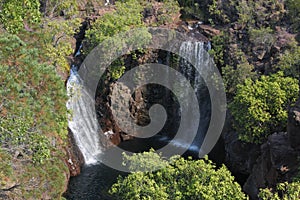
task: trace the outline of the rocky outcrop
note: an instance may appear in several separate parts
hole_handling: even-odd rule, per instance
[[[255,164],[256,160],[260,154],[260,150],[258,145],[255,145],[243,142],[238,139],[238,134],[234,131],[230,131],[223,136],[225,145],[226,159],[226,161],[225,161],[227,165],[233,173],[243,174],[246,175],[250,174],[254,164]]]
[[[243,185],[243,190],[249,195],[251,199],[258,199],[259,188],[274,188],[279,182],[292,181],[293,177],[299,173],[300,163],[298,159],[300,155],[300,100],[290,109],[288,120],[287,132],[273,133],[275,134],[270,135],[265,143],[261,145],[248,144],[243,142],[238,139],[238,135],[232,128],[228,119],[222,134],[224,141],[226,155],[225,158],[225,163],[235,176],[239,183]]]
[[[293,108],[290,109],[289,114],[287,133],[275,133],[269,136],[267,141],[260,148],[260,155],[257,160],[251,171],[250,175],[243,187],[244,191],[253,199],[258,199],[257,195],[259,192],[259,188],[274,188],[278,182],[292,181],[293,177],[299,173],[299,169],[300,163],[298,159],[300,155],[300,99]]]
[[[70,172],[70,176],[76,176],[80,174],[81,166],[83,165],[84,161],[83,155],[82,154],[80,150],[76,144],[73,134],[69,128],[68,129],[68,141],[67,146],[65,149],[67,157],[66,158],[65,163],[66,163],[68,167]]]
[[[243,185],[247,179],[256,161],[260,154],[260,149],[259,145],[255,145],[246,143],[239,140],[238,133],[234,131],[231,122],[231,117],[230,113],[227,113],[225,124],[223,129],[222,136],[224,143],[225,157],[224,162],[230,170],[240,184]]]
[[[300,99],[299,99],[295,106],[290,109],[288,119],[288,131],[289,141],[291,145],[291,147],[298,151],[300,151]]]
[[[274,133],[268,137],[267,142],[262,145],[260,150],[261,154],[254,165],[250,175],[243,187],[244,191],[253,199],[258,199],[259,188],[272,188],[276,187],[276,184],[280,182],[290,181],[298,172],[299,162],[296,158],[300,155],[291,147],[288,135],[287,133]]]

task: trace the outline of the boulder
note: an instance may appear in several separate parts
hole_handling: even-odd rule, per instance
[[[65,163],[66,163],[68,167],[70,172],[70,176],[76,176],[80,174],[81,168],[84,162],[84,159],[82,154],[75,141],[75,139],[71,130],[68,127],[68,141],[67,146],[65,149],[67,155],[66,158]]]
[[[290,145],[288,134],[284,132],[279,133],[275,133],[269,136],[267,142],[262,145],[260,150],[261,154],[257,160],[255,164],[249,177],[243,187],[244,191],[249,195],[251,199],[258,199],[259,188],[274,188],[280,182],[291,181],[294,176],[298,173],[299,161],[297,160],[298,154]]]
[[[289,112],[288,119],[288,125],[287,129],[290,143],[291,145],[294,149],[299,151],[300,149],[300,100],[299,100],[294,107],[291,108]]]

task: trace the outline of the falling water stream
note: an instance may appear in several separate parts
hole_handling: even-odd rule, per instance
[[[93,112],[94,108],[93,99],[81,84],[82,80],[78,74],[75,66],[73,66],[70,72],[70,76],[67,83],[67,91],[69,98],[67,104],[67,108],[71,111],[68,124],[73,134],[77,144],[83,155],[86,164],[92,164],[97,162],[97,158],[101,152],[100,140],[99,135],[99,126],[96,119],[96,114]]]

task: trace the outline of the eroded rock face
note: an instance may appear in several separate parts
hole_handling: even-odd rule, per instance
[[[290,109],[289,114],[287,132],[275,133],[269,136],[267,142],[262,145],[261,144],[260,153],[261,154],[258,158],[251,172],[249,177],[243,187],[244,191],[253,199],[258,199],[259,188],[272,188],[276,186],[276,184],[280,182],[291,181],[294,176],[298,174],[300,164],[298,158],[300,154],[300,101],[298,101],[295,106]]]
[[[258,199],[259,188],[271,188],[275,187],[277,183],[287,181],[291,181],[292,177],[296,175],[298,171],[299,162],[296,158],[300,155],[291,147],[289,139],[288,134],[283,132],[281,133],[274,133],[268,137],[268,141],[261,146],[261,156],[257,160],[255,164],[249,177],[243,187],[244,191],[253,199]]]
[[[274,188],[280,182],[291,181],[294,176],[298,174],[300,163],[298,159],[300,155],[300,101],[298,101],[295,106],[290,109],[288,121],[287,132],[273,133],[275,134],[270,135],[265,143],[261,145],[248,144],[238,140],[238,135],[232,128],[228,119],[222,134],[224,141],[226,154],[225,163],[234,174],[244,175],[248,176],[243,186],[243,190],[249,195],[251,199],[258,199],[259,188]]]
[[[228,168],[235,174],[242,174],[246,176],[249,175],[254,164],[260,153],[259,146],[257,145],[248,144],[239,140],[237,132],[233,130],[232,124],[231,121],[232,121],[230,113],[228,111],[226,118],[222,134],[222,137],[224,141],[225,155],[225,163]]]
[[[299,151],[300,149],[300,100],[299,100],[294,107],[291,108],[289,112],[288,121],[288,128],[289,140],[291,145],[295,150]]]
[[[75,140],[72,133],[70,129],[68,129],[68,144],[66,149],[65,147],[65,149],[67,156],[66,161],[65,161],[68,166],[70,172],[70,176],[76,176],[80,174],[81,168],[84,162],[84,159],[82,154],[80,150],[76,144]]]
[[[239,140],[238,138],[238,134],[234,131],[230,131],[223,136],[225,144],[226,158],[226,163],[232,172],[237,173],[246,174],[244,175],[250,174],[251,170],[257,159],[260,153],[260,150],[258,145],[249,144]]]

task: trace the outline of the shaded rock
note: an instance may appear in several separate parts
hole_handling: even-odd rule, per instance
[[[288,125],[287,129],[290,143],[293,148],[297,150],[300,150],[300,100],[299,100],[294,107],[291,108],[289,112],[288,119]]]
[[[247,175],[251,173],[251,170],[257,159],[260,153],[259,145],[255,145],[243,142],[238,139],[238,134],[234,131],[230,131],[224,134],[223,135],[224,140],[226,155],[226,161],[225,161],[227,165],[230,169],[232,171],[235,173],[239,173]]]
[[[209,36],[213,36],[220,35],[221,31],[220,33],[220,30],[214,28],[208,25],[200,24],[199,26],[200,32],[204,33],[204,35]]]
[[[272,188],[276,187],[277,183],[286,181],[290,181],[297,173],[299,164],[297,160],[298,153],[291,147],[288,137],[288,133],[275,133],[269,136],[267,142],[261,146],[261,156],[257,160],[255,164],[249,177],[243,187],[244,191],[253,199],[258,199],[259,188]]]
[[[65,147],[66,155],[67,153],[66,161],[65,161],[69,169],[71,177],[72,176],[76,176],[80,174],[81,168],[81,167],[84,163],[84,159],[82,154],[75,141],[75,139],[73,136],[73,134],[69,128],[68,129],[68,144],[66,149]]]

